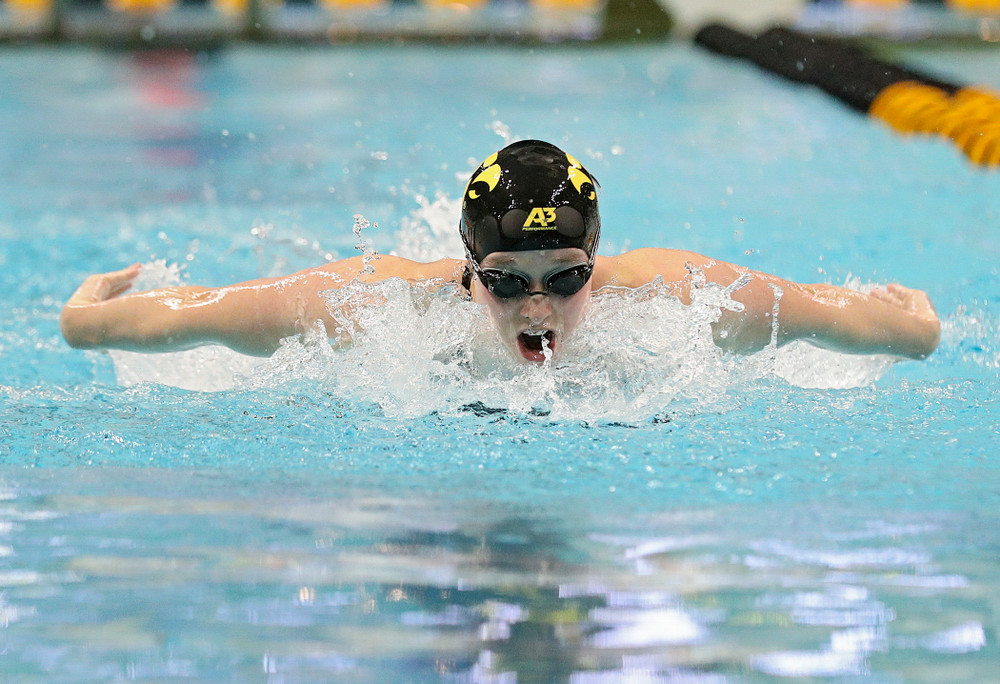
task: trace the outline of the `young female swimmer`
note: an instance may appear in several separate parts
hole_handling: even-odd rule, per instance
[[[62,333],[71,346],[84,349],[106,348],[148,352],[177,351],[205,344],[222,344],[245,354],[265,356],[276,350],[281,339],[300,333],[321,321],[333,337],[338,327],[320,293],[358,281],[366,284],[397,277],[415,283],[436,280],[463,286],[474,301],[484,306],[512,357],[527,363],[542,363],[548,351],[554,359],[584,316],[592,293],[607,287],[638,288],[660,278],[687,305],[697,279],[731,288],[730,297],[743,305],[742,311],[724,310],[712,329],[717,346],[743,354],[763,349],[773,338],[772,312],[778,310],[777,344],[801,339],[826,348],[851,353],[883,353],[923,360],[936,348],[940,335],[940,322],[925,292],[892,284],[866,294],[830,285],[799,284],[685,251],[653,248],[638,249],[613,257],[596,256],[600,227],[595,181],[578,161],[549,143],[531,140],[515,143],[492,155],[475,171],[465,191],[460,229],[466,249],[466,260],[445,259],[425,264],[394,256],[353,257],[278,278],[262,279],[216,288],[184,286],[125,295],[139,272],[139,265],[88,277],[66,303],[61,316]]]

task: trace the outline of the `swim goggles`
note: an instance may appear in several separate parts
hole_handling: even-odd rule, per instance
[[[468,259],[475,273],[484,284],[490,293],[501,299],[510,299],[530,295],[547,293],[565,297],[573,295],[580,291],[591,277],[593,270],[593,263],[583,264],[551,273],[543,278],[544,292],[531,292],[530,287],[530,279],[525,275],[511,271],[495,269],[484,269],[472,258]]]

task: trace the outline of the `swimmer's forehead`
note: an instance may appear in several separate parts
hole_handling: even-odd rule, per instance
[[[559,248],[559,249],[510,252],[494,252],[486,256],[482,261],[482,265],[491,267],[504,266],[525,266],[525,267],[568,264],[572,265],[578,263],[588,261],[588,256],[584,250],[577,248]]]

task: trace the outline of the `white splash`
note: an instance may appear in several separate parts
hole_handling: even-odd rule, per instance
[[[774,363],[774,373],[790,384],[798,387],[820,389],[846,389],[865,386],[874,382],[883,375],[898,359],[887,355],[849,355],[822,349],[803,341],[794,341],[777,350]]]
[[[654,609],[640,610],[607,608],[595,608],[590,613],[590,619],[605,628],[590,637],[588,643],[597,648],[623,649],[641,649],[655,646],[685,644],[689,644],[703,639],[707,632],[694,617],[678,606]]]
[[[438,283],[423,287],[393,280],[371,285],[356,284],[324,294],[344,333],[354,344],[336,351],[327,340],[338,331],[314,330],[303,336],[286,340],[270,360],[247,357],[215,345],[173,354],[110,353],[121,385],[154,382],[200,391],[276,386],[294,379],[315,382],[335,395],[379,406],[388,415],[409,416],[468,410],[542,414],[554,419],[639,422],[667,411],[725,408],[733,390],[775,375],[799,387],[842,388],[865,386],[878,379],[892,363],[891,357],[842,355],[797,342],[777,350],[773,345],[752,356],[723,354],[712,341],[711,326],[723,309],[738,309],[741,305],[730,298],[739,284],[726,288],[708,282],[693,290],[693,303],[686,307],[659,282],[634,290],[615,289],[595,295],[586,319],[554,359],[538,366],[520,364],[506,353],[484,310],[464,297],[455,286]],[[397,254],[424,262],[463,252],[454,222],[460,202],[440,195],[433,201],[417,196],[417,207],[396,235]],[[180,284],[180,267],[160,261],[145,265],[135,291]],[[359,215],[354,226],[359,234],[366,226]]]
[[[465,252],[457,229],[457,218],[461,212],[461,200],[449,198],[439,193],[433,201],[422,195],[414,196],[419,207],[401,221],[400,229],[395,235],[397,247],[392,254],[421,262],[429,262],[444,258],[461,258]]]
[[[469,410],[544,415],[556,420],[637,421],[671,411],[724,406],[727,394],[740,385],[766,377],[774,371],[775,349],[749,356],[736,356],[719,351],[712,339],[711,324],[718,319],[725,289],[711,284],[694,291],[692,304],[686,307],[659,282],[634,290],[616,290],[596,295],[585,320],[556,357],[540,365],[525,365],[509,356],[482,307],[468,300],[456,286],[436,282],[423,287],[395,279],[375,284],[355,284],[323,294],[339,327],[334,331],[315,331],[301,339],[289,340],[273,358],[253,372],[253,386],[265,386],[296,379],[318,382],[324,390],[360,402],[374,404],[389,416],[412,416]],[[327,333],[351,339],[349,348],[335,352],[326,341]]]
[[[886,651],[885,628],[880,626],[844,630],[833,633],[829,645],[822,649],[810,651],[789,651],[775,652],[752,657],[749,664],[753,669],[768,675],[793,678],[830,678],[869,675],[866,660],[873,651]]]
[[[986,646],[986,638],[983,626],[977,622],[968,622],[934,634],[924,639],[922,645],[927,649],[938,653],[955,654],[961,654],[974,652],[980,650]]]
[[[482,307],[468,300],[456,286],[437,282],[424,286],[395,279],[369,285],[357,283],[322,294],[339,324],[339,330],[316,329],[301,337],[288,339],[269,360],[249,357],[215,346],[159,356],[112,351],[120,384],[155,382],[198,390],[277,386],[292,380],[308,380],[339,396],[377,405],[388,415],[408,416],[457,411],[472,405],[486,411],[505,410],[520,414],[541,413],[555,419],[637,421],[669,411],[724,406],[727,392],[771,374],[825,376],[828,387],[852,368],[861,385],[874,379],[870,358],[847,357],[820,350],[790,350],[805,362],[772,347],[750,357],[722,353],[712,341],[711,324],[719,317],[719,289],[710,285],[694,292],[694,302],[686,307],[657,283],[635,290],[621,290],[595,295],[588,316],[554,359],[538,366],[521,364],[507,353]],[[337,334],[352,340],[348,348],[337,351],[327,339]],[[802,368],[816,362],[818,369]]]
[[[352,230],[358,240],[354,248],[362,252],[363,273],[368,274],[374,273],[374,267],[370,265],[377,255],[377,252],[368,244],[362,234],[364,230],[371,228],[378,228],[378,224],[369,222],[362,214],[356,214],[353,216],[354,222]]]
[[[206,392],[223,391],[235,388],[256,368],[267,360],[240,354],[222,346],[212,345],[185,351],[153,354],[119,351],[108,351],[115,366],[116,379],[120,385],[129,386],[144,383],[155,383],[189,390]]]
[[[503,139],[505,145],[509,145],[514,141],[514,137],[512,134],[509,126],[503,122],[495,119],[490,125],[490,129],[497,135]]]

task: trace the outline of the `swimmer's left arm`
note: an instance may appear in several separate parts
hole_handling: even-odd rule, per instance
[[[691,289],[696,278],[734,288],[729,297],[743,305],[742,311],[723,310],[712,330],[716,344],[723,349],[743,353],[751,353],[763,349],[775,338],[778,345],[801,339],[821,347],[843,352],[863,354],[882,353],[923,360],[933,352],[940,340],[940,321],[926,293],[894,284],[865,293],[826,284],[801,284],[692,253],[677,250],[641,249],[622,257],[618,265],[636,285],[652,281],[657,275],[672,286],[684,303],[691,303]],[[774,312],[779,320],[774,326]]]
[[[883,353],[923,360],[936,349],[940,339],[940,321],[926,293],[893,283],[865,293],[825,284],[801,285],[789,283],[788,297],[783,296],[779,304],[779,333],[783,340],[804,339],[819,346],[852,353]]]
[[[926,293],[893,283],[866,293],[827,284],[800,284],[771,275],[739,268],[730,264],[718,263],[704,268],[708,281],[728,285],[747,275],[747,285],[733,291],[731,298],[745,305],[742,312],[723,311],[719,321],[713,328],[718,346],[736,351],[751,351],[763,348],[774,336],[779,346],[795,340],[804,340],[821,347],[853,354],[888,354],[923,360],[935,350],[940,338],[940,321]],[[772,323],[777,312],[777,327]]]

